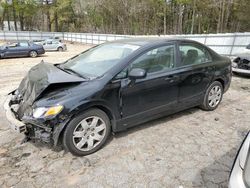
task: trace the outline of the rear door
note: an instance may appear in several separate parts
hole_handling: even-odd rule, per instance
[[[46,44],[43,46],[45,50],[49,51],[53,50],[53,47],[52,40],[48,40],[44,43]]]
[[[196,104],[200,104],[203,99],[206,90],[212,80],[214,75],[215,67],[214,63],[212,62],[212,58],[207,49],[203,46],[196,43],[188,42],[180,42],[178,46],[179,62],[177,66],[179,70],[178,74],[180,78],[179,91],[179,103],[182,103],[183,105],[192,106]]]
[[[19,50],[19,55],[22,56],[28,56],[30,51],[30,44],[26,41],[22,41],[24,42],[19,42],[19,46],[17,48],[18,52]]]
[[[139,122],[142,122],[156,115],[158,115],[167,111],[172,111],[176,105],[178,100],[178,77],[171,71],[175,68],[176,62],[176,48],[175,44],[166,44],[166,45],[154,48],[146,52],[132,62],[128,68],[128,72],[134,68],[141,68],[146,70],[147,74],[146,78],[140,79],[133,81],[128,78],[124,78],[121,83],[121,91],[122,109],[123,123],[125,126],[129,126],[129,124],[135,124]]]

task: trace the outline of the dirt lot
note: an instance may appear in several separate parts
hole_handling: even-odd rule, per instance
[[[55,151],[46,146],[29,142],[21,145],[22,136],[10,130],[3,108],[3,104],[7,93],[16,88],[22,78],[32,66],[38,63],[43,59],[48,62],[61,62],[89,47],[87,46],[68,44],[68,52],[51,52],[39,58],[24,58],[0,60],[0,167],[0,187],[91,187],[95,188],[102,187],[172,187],[176,188],[197,187],[226,187],[230,170],[238,148],[244,137],[250,128],[250,80],[246,78],[233,77],[231,88],[224,96],[222,103],[215,112],[205,112],[197,108],[191,109],[174,115],[150,122],[113,136],[103,149],[94,154],[79,158],[63,151]]]

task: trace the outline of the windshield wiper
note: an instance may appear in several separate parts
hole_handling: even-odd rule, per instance
[[[85,79],[90,79],[80,74],[72,69],[68,68],[64,68],[62,69],[68,72],[70,72],[76,75]]]
[[[72,69],[63,67],[59,65],[57,65],[58,68],[66,72],[75,74],[76,75],[82,78],[89,80],[89,78],[82,75]]]

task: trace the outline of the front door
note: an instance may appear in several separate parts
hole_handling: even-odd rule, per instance
[[[5,53],[5,57],[18,57],[19,55],[18,46],[19,48],[19,43],[18,42],[14,42],[10,44],[7,46],[7,49]]]
[[[121,84],[122,115],[123,123],[124,126],[130,126],[128,125],[133,124],[141,123],[148,120],[169,110],[172,111],[177,103],[178,99],[178,79],[172,71],[175,67],[176,63],[176,48],[174,44],[166,44],[166,45],[155,48],[148,51],[139,57],[128,66],[128,72],[134,68],[141,68],[147,71],[147,75],[144,79],[131,80],[128,78],[122,79]]]

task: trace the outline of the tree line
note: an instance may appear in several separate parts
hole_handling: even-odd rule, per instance
[[[3,28],[4,21],[8,23],[13,22],[16,30],[34,30],[45,31],[105,33],[120,34],[144,34],[142,35],[156,34],[160,35],[165,34],[182,34],[238,32],[245,32],[250,30],[250,4],[249,0],[0,0],[0,25]]]

